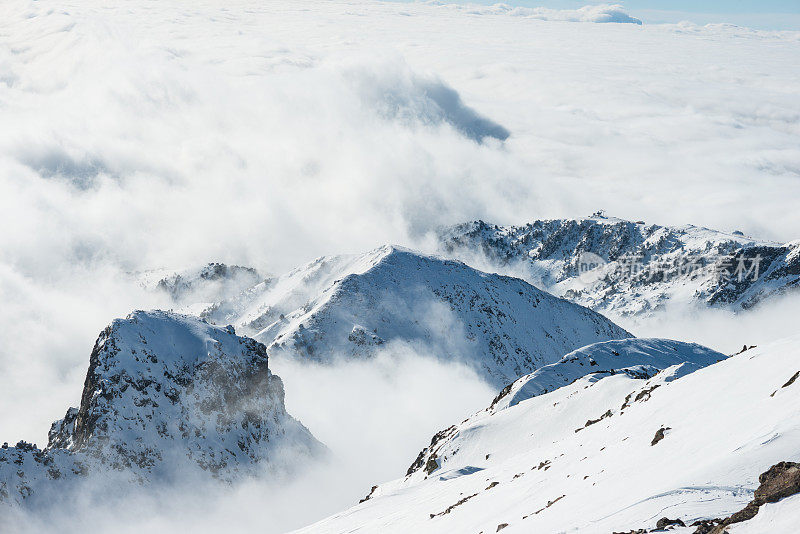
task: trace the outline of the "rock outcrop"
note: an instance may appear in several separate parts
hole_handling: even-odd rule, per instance
[[[282,472],[294,469],[281,459],[281,452],[288,447],[296,458],[311,457],[324,451],[324,447],[285,410],[282,380],[270,372],[266,347],[253,339],[237,336],[232,327],[215,327],[193,317],[160,311],[138,312],[114,321],[100,335],[92,351],[79,407],[68,409],[64,418],[52,424],[48,444],[44,449],[23,442],[0,450],[0,500],[20,503],[42,492],[61,491],[92,475],[137,483],[202,478],[228,481],[269,471]]]

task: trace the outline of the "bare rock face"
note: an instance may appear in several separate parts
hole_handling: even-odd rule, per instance
[[[116,320],[101,333],[93,348],[79,408],[68,408],[64,418],[52,424],[46,449],[24,444],[0,450],[0,500],[20,502],[59,483],[94,474],[113,472],[115,477],[138,483],[175,480],[188,476],[210,477],[226,481],[263,471],[292,469],[277,460],[283,446],[289,444],[300,457],[314,455],[324,449],[304,427],[285,412],[283,382],[269,370],[265,346],[252,339],[235,335],[232,327],[219,328],[188,316],[156,311],[131,313],[127,318]]]
[[[781,499],[800,492],[800,463],[792,462],[781,462],[771,467],[768,471],[759,476],[760,487],[755,491],[754,500],[759,503],[763,504],[776,502]]]

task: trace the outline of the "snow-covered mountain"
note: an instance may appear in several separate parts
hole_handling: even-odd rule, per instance
[[[141,286],[152,291],[161,291],[167,294],[177,306],[187,306],[201,309],[210,304],[234,296],[244,290],[262,281],[265,278],[256,268],[213,262],[199,267],[179,270],[160,269],[134,273],[134,277]]]
[[[435,435],[402,479],[376,486],[362,503],[300,531],[318,534],[351,532],[357,528],[366,532],[579,532],[583,533],[644,532],[675,522],[675,532],[722,533],[712,528],[724,518],[730,523],[756,517],[728,527],[729,532],[792,532],[761,527],[790,523],[800,512],[800,480],[796,464],[779,462],[800,460],[800,379],[800,337],[795,336],[715,362],[724,356],[696,345],[660,340],[631,340],[596,344],[566,356],[563,360],[516,382],[492,406]],[[698,370],[685,375],[687,364]],[[640,374],[642,364],[651,369]],[[652,368],[664,369],[652,376]]]
[[[45,449],[20,441],[15,448],[4,444],[0,452],[0,501],[19,502],[30,500],[53,503],[53,496],[86,480],[122,480],[126,482],[172,481],[195,477],[216,478],[224,481],[265,472],[285,472],[294,469],[278,458],[283,451],[291,450],[293,458],[309,458],[324,451],[324,447],[284,409],[284,389],[280,378],[270,372],[265,346],[252,339],[235,335],[233,327],[215,327],[193,317],[160,311],[146,312],[138,311],[112,322],[99,336],[92,352],[79,408],[69,408],[64,418],[53,423]]]
[[[217,324],[231,324],[266,344],[271,353],[284,353],[318,361],[331,361],[338,357],[366,357],[397,342],[412,345],[417,351],[440,358],[464,362],[499,388],[541,366],[557,361],[564,353],[593,342],[630,337],[629,333],[597,313],[539,290],[520,279],[481,272],[459,262],[421,254],[394,246],[384,246],[362,255],[323,257],[280,277],[266,280],[235,297],[209,307],[201,316]]]
[[[479,221],[457,225],[440,231],[439,238],[444,253],[457,258],[487,260],[493,264],[520,267],[538,287],[598,311],[624,315],[648,313],[670,302],[701,303],[711,306],[747,309],[770,297],[800,288],[800,241],[782,244],[751,239],[738,232],[730,234],[693,226],[671,227],[627,221],[598,214],[592,217],[577,219],[540,220],[521,226],[498,226]],[[601,266],[593,270],[581,270],[590,266],[593,259]]]

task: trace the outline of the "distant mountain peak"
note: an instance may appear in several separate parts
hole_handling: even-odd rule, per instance
[[[519,279],[476,270],[459,261],[416,252],[403,247],[386,245],[361,255],[320,258],[283,276],[265,281],[236,297],[209,307],[202,315],[217,324],[231,323],[266,344],[271,352],[327,363],[339,357],[367,357],[396,343],[410,344],[417,350],[437,357],[466,364],[499,388],[512,380],[556,359],[565,352],[591,342],[631,336],[628,332],[596,313],[548,294]]]
[[[725,307],[741,310],[753,307],[763,300],[797,289],[800,285],[800,244],[793,242],[783,244],[750,238],[741,232],[727,233],[691,225],[673,227],[629,221],[597,213],[587,218],[540,220],[520,226],[498,226],[479,220],[441,229],[438,235],[441,251],[451,257],[474,260],[476,256],[500,269],[512,265],[526,270],[534,284],[550,292],[601,312],[618,316],[648,314],[672,303]],[[588,279],[583,268],[586,254],[600,264]]]
[[[168,295],[177,306],[183,306],[201,303],[209,303],[230,297],[262,281],[265,277],[256,269],[252,267],[233,265],[217,262],[210,262],[204,265],[180,270],[160,269],[134,273],[134,276],[142,287],[149,290],[162,292]]]

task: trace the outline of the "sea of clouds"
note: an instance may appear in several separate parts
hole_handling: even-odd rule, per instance
[[[92,343],[104,325],[136,308],[170,307],[166,296],[139,288],[127,273],[156,268],[181,268],[214,261],[252,265],[265,272],[281,272],[321,254],[361,252],[386,242],[426,248],[436,227],[479,218],[499,223],[521,223],[538,218],[583,216],[602,208],[614,216],[663,224],[696,224],[783,242],[800,237],[800,109],[799,32],[764,32],[729,26],[594,24],[590,22],[636,22],[617,6],[597,6],[565,12],[407,3],[213,0],[170,2],[76,0],[54,3],[12,0],[0,4],[0,441],[24,439],[43,445],[49,423],[78,401]],[[422,383],[415,391],[435,413],[417,429],[422,437],[484,403],[455,408],[482,386],[465,378],[462,392],[450,382],[453,403],[437,402],[434,384]],[[738,319],[720,313],[701,324],[676,311],[662,330],[646,325],[640,333],[697,341],[713,327],[723,341]],[[314,420],[315,400],[301,395],[303,374],[286,366],[287,403],[301,421]],[[752,337],[781,336],[790,304],[748,318]],[[369,465],[407,464],[428,439],[415,437]],[[386,409],[413,420],[391,393],[398,384],[373,378]],[[354,485],[393,476],[377,466]],[[365,377],[342,371],[343,390]]]

